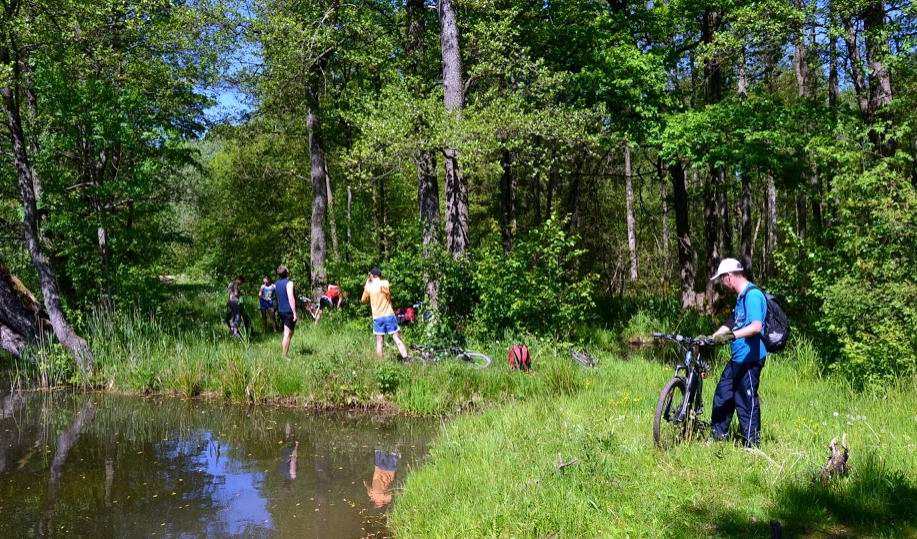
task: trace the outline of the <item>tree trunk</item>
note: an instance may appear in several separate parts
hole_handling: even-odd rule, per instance
[[[333,196],[333,192],[330,175],[327,169],[327,163],[326,161],[324,170],[326,183],[327,205],[327,217],[332,243],[332,251],[335,258],[339,258],[339,249],[336,224],[336,220],[334,211]]]
[[[109,312],[114,311],[113,284],[111,254],[107,229],[101,223],[97,228],[97,242],[102,269],[104,283],[102,291],[101,304],[102,309]]]
[[[418,183],[418,203],[424,259],[428,259],[432,256],[434,247],[441,240],[438,232],[440,224],[439,192],[435,154],[424,146],[417,152],[416,163]],[[407,0],[406,6],[407,24],[407,36],[405,52],[409,62],[408,72],[416,77],[420,77],[421,62],[423,58],[426,27],[424,21],[425,0]],[[438,304],[438,281],[428,270],[424,277],[425,282],[426,300],[429,306],[435,310]],[[415,122],[415,128],[419,133],[423,126],[422,118],[417,118]],[[421,94],[424,89],[416,88],[416,93]]]
[[[14,81],[12,86],[0,87],[18,180],[23,213],[23,230],[27,248],[33,264],[37,271],[45,307],[55,334],[60,343],[72,356],[81,370],[91,372],[94,366],[93,355],[86,341],[77,334],[69,323],[63,310],[56,278],[42,247],[38,227],[38,214],[33,175],[36,171],[31,166],[21,120],[18,101],[14,89],[16,76],[18,69],[15,62],[11,61],[10,51],[5,47],[0,47],[0,66],[7,66],[11,68]]]
[[[805,34],[804,29],[800,29],[796,40],[793,60],[794,68],[797,84],[797,95],[802,98],[806,98],[810,97],[809,72],[807,47],[805,41]],[[800,0],[797,4],[797,8],[801,9],[805,9],[805,3]]]
[[[752,267],[752,251],[753,247],[752,228],[752,199],[751,180],[750,175],[747,171],[743,171],[741,175],[742,190],[741,205],[741,261],[744,268],[750,271]]]
[[[776,249],[777,239],[777,192],[773,175],[767,174],[767,181],[765,203],[765,211],[767,215],[765,223],[766,226],[764,252],[764,269],[765,273],[768,277],[772,275],[774,270],[773,257]]]
[[[719,102],[722,98],[722,72],[718,57],[715,54],[710,56],[706,59],[704,64],[705,102],[711,104]],[[714,40],[716,32],[720,25],[721,15],[718,11],[709,8],[704,11],[703,17],[702,34],[702,42],[710,46]]]
[[[424,258],[429,258],[433,254],[433,249],[439,242],[440,215],[438,182],[436,174],[436,163],[434,153],[424,150],[420,155],[417,162],[418,184],[418,196]],[[425,277],[425,288],[428,305],[434,310],[438,305],[438,280],[428,273]]]
[[[534,226],[537,227],[541,225],[543,221],[541,202],[541,181],[538,173],[532,174],[531,188],[533,204],[534,220]]]
[[[311,171],[313,194],[310,234],[310,255],[311,285],[312,295],[316,297],[321,294],[327,283],[326,268],[326,247],[324,225],[327,202],[327,186],[325,156],[322,144],[322,137],[319,116],[318,99],[313,96],[311,106],[307,113],[307,125],[309,136]]]
[[[464,101],[464,91],[458,29],[455,8],[452,0],[439,0],[438,10],[441,27],[441,48],[443,68],[444,96],[445,108],[448,114],[456,121],[460,120]],[[468,199],[467,184],[461,173],[458,157],[458,151],[453,147],[447,147],[443,150],[445,162],[446,215],[445,228],[448,249],[451,255],[457,258],[463,256],[468,246]]]
[[[388,259],[388,236],[386,202],[387,197],[385,179],[384,175],[381,175],[374,180],[376,189],[374,198],[375,202],[376,222],[376,226],[378,234],[378,239],[379,255],[382,260]]]
[[[549,173],[546,194],[545,215],[550,219],[553,212],[553,202],[554,194],[556,189],[558,172],[552,168]]]
[[[715,272],[720,256],[718,249],[718,240],[720,236],[720,220],[717,214],[717,193],[715,177],[717,173],[716,169],[711,169],[709,177],[705,180],[703,193],[704,199],[704,206],[703,210],[706,265],[706,275],[702,276],[705,293],[704,301],[708,311],[715,302],[717,293],[713,282],[709,280],[709,276]]]
[[[869,96],[867,90],[865,76],[859,50],[856,29],[851,19],[844,20],[845,32],[844,36],[849,60],[851,80],[853,84],[859,108],[864,121],[868,123],[872,122],[869,103]]]
[[[814,237],[819,238],[823,228],[822,203],[821,188],[819,175],[813,171],[808,175],[809,185],[809,199],[811,204],[812,220],[812,226]]]
[[[20,357],[28,345],[37,341],[41,332],[44,316],[40,306],[32,294],[25,287],[20,280],[10,273],[4,265],[0,262],[0,347],[15,357]]]
[[[661,216],[662,220],[661,227],[661,243],[664,268],[666,268],[666,276],[670,275],[669,269],[669,245],[670,241],[668,196],[664,174],[662,166],[662,161],[657,161],[657,174],[660,181],[660,192]]]
[[[718,212],[720,217],[721,242],[719,248],[720,256],[730,256],[733,252],[733,245],[732,222],[726,182],[726,174],[724,168],[716,168],[716,188]]]
[[[352,249],[352,189],[349,184],[347,187],[347,198],[346,221],[347,230],[346,231],[347,243],[345,255],[346,259],[349,263]]]
[[[624,165],[626,204],[626,218],[629,260],[630,268],[630,280],[635,282],[638,278],[638,267],[636,241],[636,224],[634,204],[634,196],[632,174],[631,152],[629,144],[625,142],[623,149],[624,157]]]
[[[501,149],[501,166],[502,170],[500,187],[501,211],[500,210],[501,235],[504,252],[508,254],[512,249],[513,240],[516,230],[515,201],[515,179],[512,173],[512,154],[504,145]]]
[[[839,78],[837,60],[837,38],[832,35],[829,39],[829,69],[828,92],[828,101],[829,107],[833,110],[837,108],[840,93],[839,86]]]
[[[685,170],[682,163],[669,164],[669,173],[671,177],[673,190],[673,207],[675,215],[675,219],[677,242],[677,251],[681,280],[682,308],[696,308],[696,295],[694,291],[695,281],[695,255],[690,238],[688,197],[685,180]]]
[[[748,86],[748,82],[746,68],[746,51],[743,45],[741,52],[741,57],[739,63],[738,69],[737,94],[741,97],[747,97]]]
[[[884,2],[880,0],[874,0],[866,4],[863,15],[867,63],[869,67],[869,118],[874,120],[877,116],[892,100],[892,89],[889,69],[885,63],[889,55],[889,47],[885,26],[885,9]],[[894,155],[896,146],[895,141],[881,129],[872,129],[870,133],[870,139],[877,148],[880,154],[884,156]]]
[[[805,194],[801,189],[797,190],[795,199],[796,209],[796,230],[797,234],[801,240],[805,240],[807,233],[807,203]]]

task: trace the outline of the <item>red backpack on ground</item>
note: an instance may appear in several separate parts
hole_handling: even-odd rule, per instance
[[[523,344],[513,344],[508,351],[508,362],[511,370],[517,370],[528,371],[531,367],[531,360],[528,347]]]
[[[416,318],[416,309],[413,307],[407,307],[405,308],[399,308],[395,310],[396,317],[399,323],[402,324],[409,325],[414,323]]]

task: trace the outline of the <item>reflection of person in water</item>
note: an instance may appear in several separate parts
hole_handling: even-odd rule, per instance
[[[395,452],[387,452],[377,449],[375,452],[375,464],[373,474],[372,483],[368,484],[364,481],[367,491],[368,496],[377,508],[382,508],[389,504],[392,500],[392,491],[391,486],[394,481],[400,458],[400,454]]]

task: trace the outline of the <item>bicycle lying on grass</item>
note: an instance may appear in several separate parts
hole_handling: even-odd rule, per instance
[[[654,340],[674,342],[679,349],[681,360],[676,366],[674,375],[662,389],[656,406],[653,424],[653,436],[655,445],[660,449],[664,450],[684,441],[690,441],[698,430],[709,427],[709,423],[700,420],[703,414],[703,379],[710,370],[710,365],[704,358],[706,352],[716,345],[711,338],[692,338],[679,335],[653,333]]]
[[[457,359],[467,363],[473,368],[482,369],[488,367],[492,361],[490,357],[485,354],[478,352],[465,350],[459,347],[438,348],[422,345],[412,344],[410,348],[421,361],[429,364],[438,362],[445,359]]]

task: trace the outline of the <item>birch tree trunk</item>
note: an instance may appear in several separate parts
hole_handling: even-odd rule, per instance
[[[634,203],[634,196],[632,176],[632,168],[630,147],[628,143],[625,143],[623,148],[624,158],[624,167],[626,199],[626,218],[628,245],[628,250],[630,266],[630,279],[632,282],[638,280],[638,267],[636,243],[636,229]]]
[[[467,186],[459,165],[458,151],[453,145],[443,149],[444,158],[446,201],[446,212],[445,227],[447,246],[451,255],[456,258],[463,256],[468,246],[468,195]],[[464,103],[464,92],[458,28],[455,8],[453,0],[439,0],[438,9],[441,28],[441,49],[443,68],[444,96],[445,110],[457,123],[460,119]]]
[[[775,182],[773,175],[768,174],[766,184],[765,211],[767,215],[765,223],[766,230],[765,235],[764,256],[765,262],[764,267],[765,273],[768,277],[773,274],[774,265],[773,260],[773,256],[776,249],[777,239],[777,192]]]
[[[31,165],[21,119],[17,92],[18,62],[13,59],[10,49],[4,45],[0,45],[0,66],[9,67],[11,74],[9,85],[0,88],[6,120],[18,181],[23,214],[23,231],[26,244],[32,263],[38,274],[44,304],[53,330],[59,342],[72,356],[81,370],[91,372],[94,367],[93,355],[86,341],[76,333],[64,313],[56,277],[41,244],[38,227],[38,213],[35,190],[35,179],[37,172]]]

